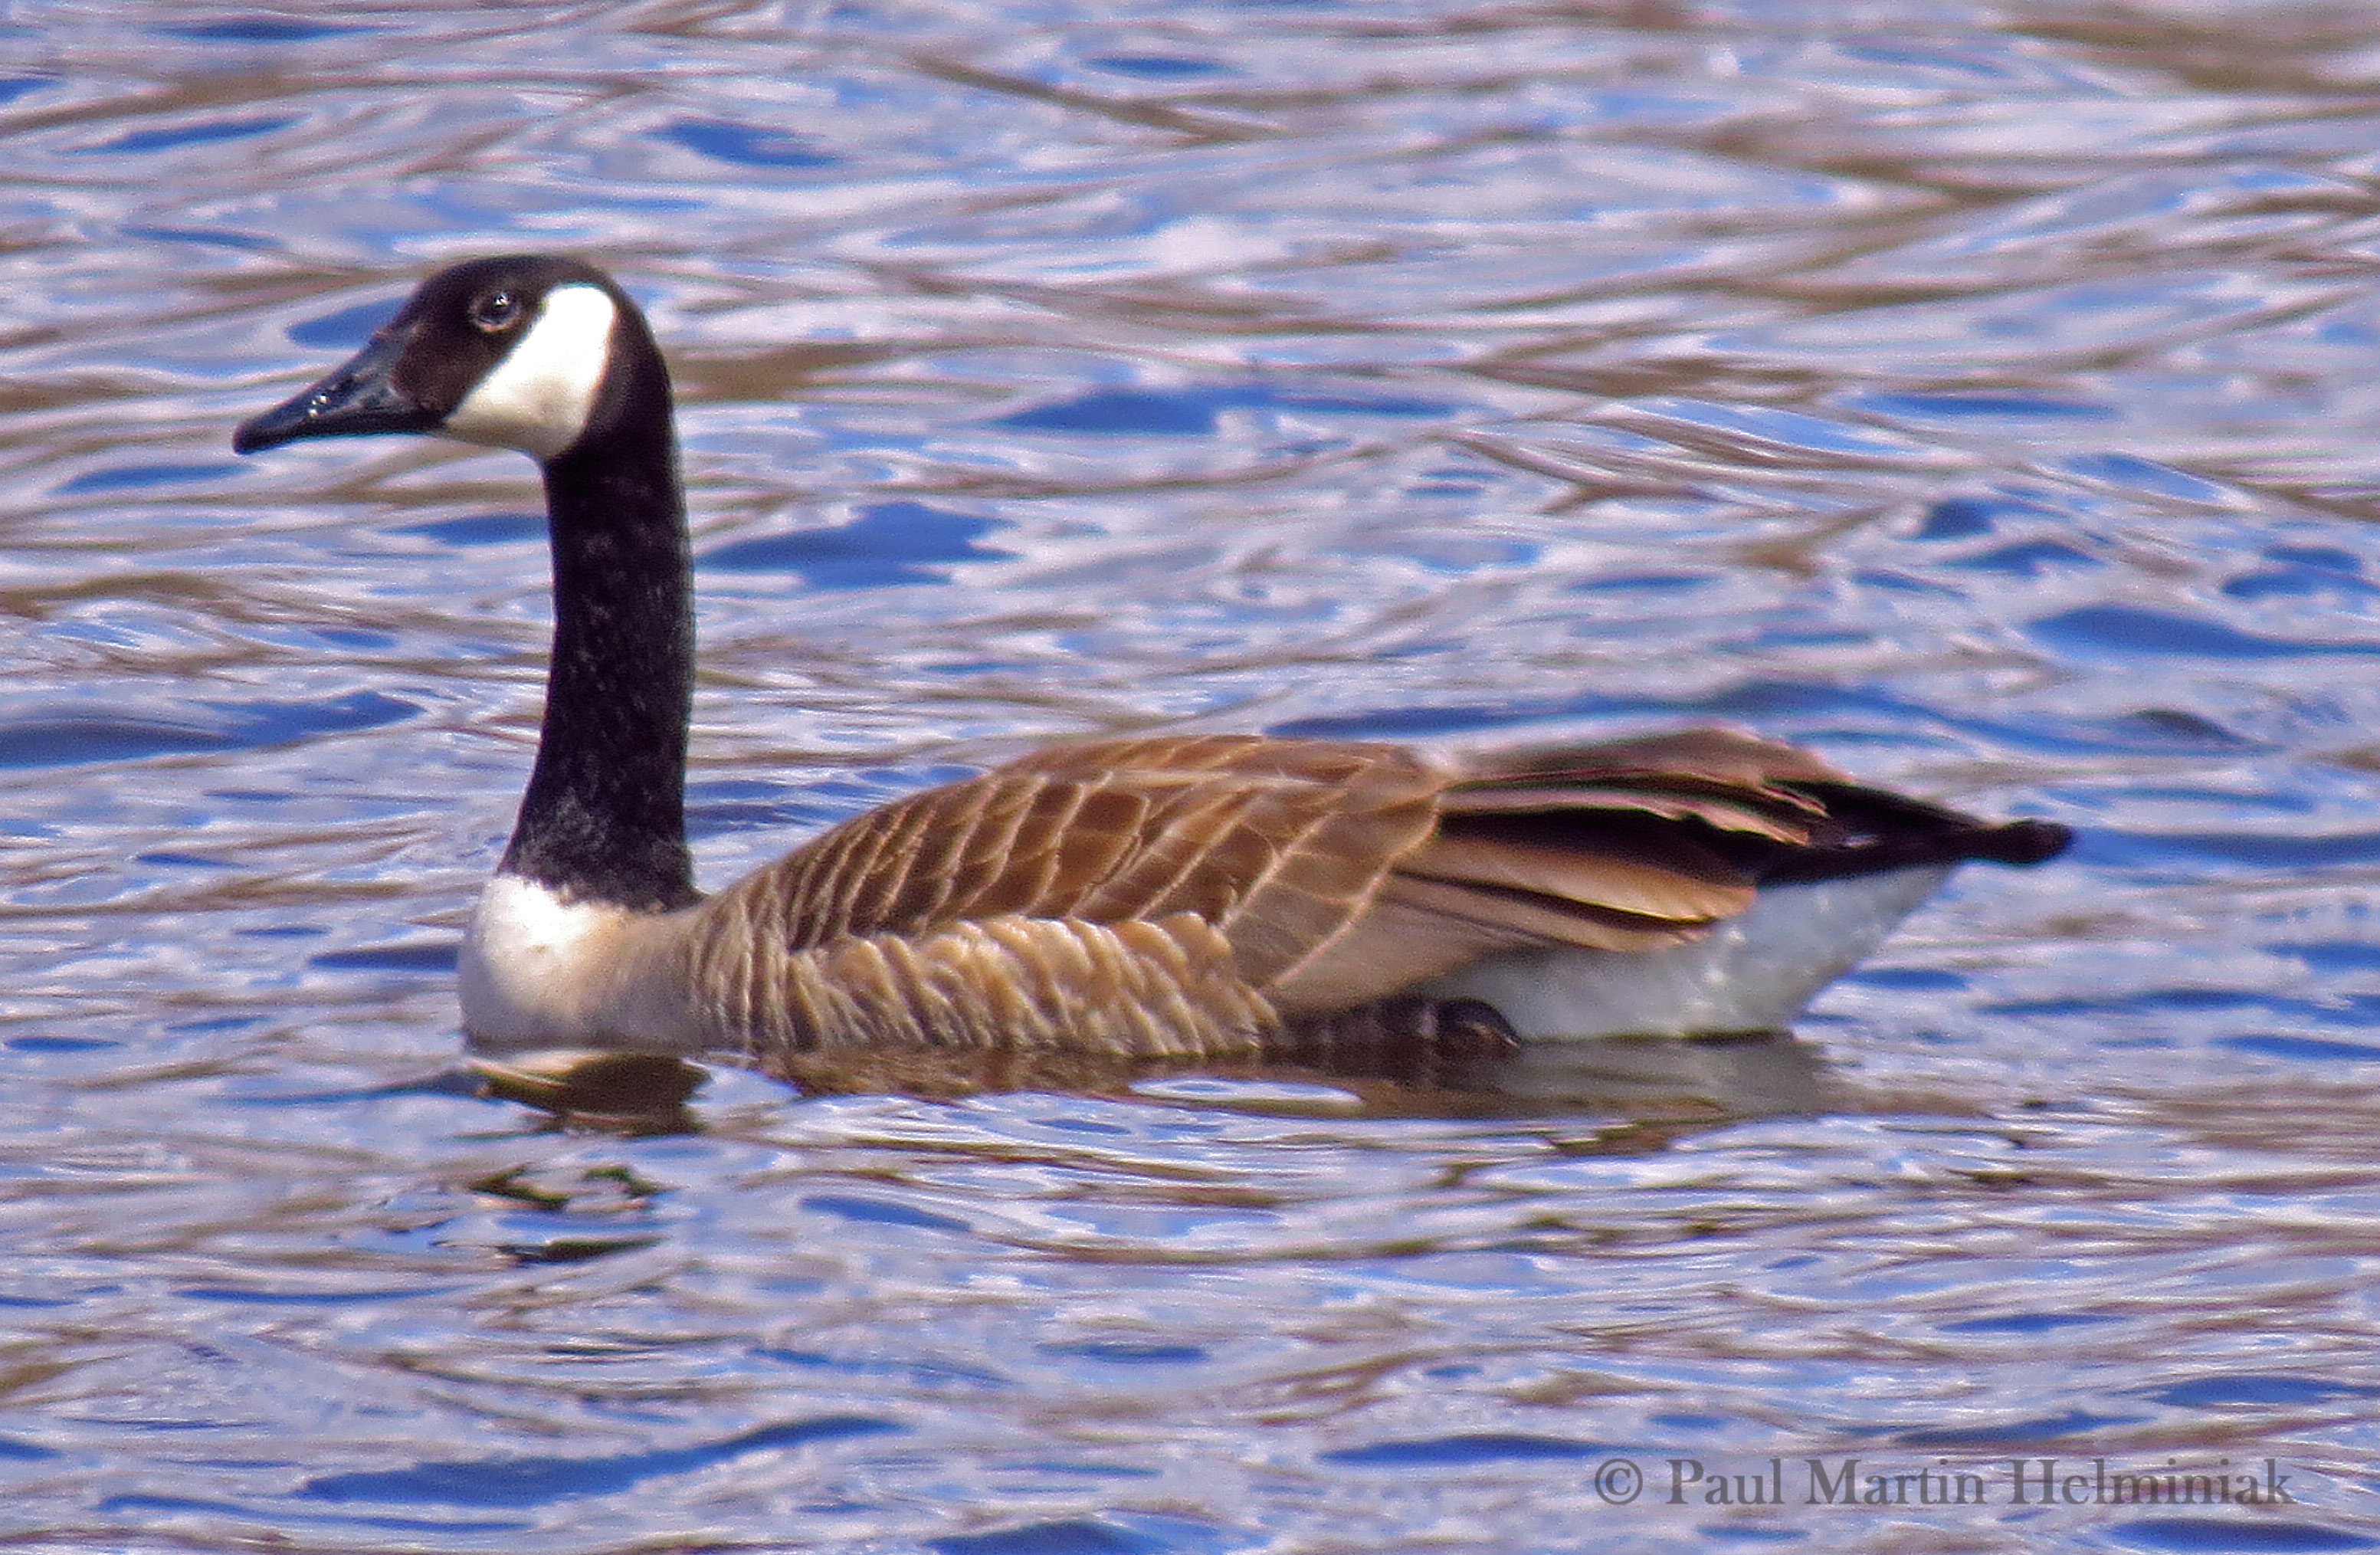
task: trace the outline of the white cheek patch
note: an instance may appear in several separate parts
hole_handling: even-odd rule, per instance
[[[463,442],[518,449],[542,460],[552,458],[576,441],[584,430],[609,360],[616,305],[601,287],[569,284],[548,292],[526,334],[445,419],[438,431]]]

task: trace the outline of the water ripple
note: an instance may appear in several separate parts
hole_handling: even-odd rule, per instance
[[[13,1359],[1,1525],[27,1548],[605,1550],[709,1544],[1009,1555],[1051,1550],[2096,1548],[2167,1550],[2369,1548],[2380,843],[2369,818],[2379,713],[2371,28],[2350,9],[2240,5],[1557,7],[1442,4],[770,6],[554,1],[314,16],[270,6],[143,21],[52,6],[8,33],[0,341],[5,838],[0,1342]],[[1306,1074],[1172,1075],[1098,1094],[809,1097],[724,1067],[655,1114],[565,1124],[485,1095],[456,1066],[454,947],[516,806],[542,685],[545,573],[533,473],[515,457],[365,443],[232,462],[227,428],[364,338],[425,268],[468,251],[576,248],[611,263],[650,310],[678,368],[705,638],[691,797],[706,881],[844,814],[1058,735],[1222,727],[1488,743],[1720,720],[1804,741],[1871,778],[2082,831],[2049,869],[1970,872],[1785,1039],[1533,1053],[1474,1092]],[[2010,1460],[2143,1473],[2218,1462],[2289,1476],[2293,1505],[2012,1503]],[[1949,1467],[1984,1475],[1985,1504],[1771,1504],[1744,1494],[1813,1462],[1904,1487]]]

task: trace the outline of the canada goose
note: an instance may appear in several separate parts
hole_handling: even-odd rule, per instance
[[[2063,848],[2068,832],[2040,820],[1995,823],[1857,784],[1813,755],[1716,728],[1485,755],[1438,756],[1377,744],[1196,734],[1066,743],[846,820],[713,896],[697,891],[684,833],[683,790],[694,652],[690,562],[667,372],[644,316],[609,276],[572,259],[512,255],[461,263],[431,277],[349,362],[236,432],[243,454],[310,437],[411,431],[521,450],[540,460],[550,515],[555,621],[540,742],[510,844],[476,908],[459,966],[464,1025],[477,1051],[732,1051],[786,1074],[807,1054],[841,1050],[1080,1051],[1135,1059],[1232,1060],[1288,1051],[1331,1030],[1491,1032],[1500,1040],[1779,1029],[1965,860],[2035,864]]]

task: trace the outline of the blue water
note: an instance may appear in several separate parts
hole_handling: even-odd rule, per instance
[[[2373,232],[2380,70],[2359,13],[2277,5],[1548,7],[1408,4],[744,6],[652,1],[358,12],[31,5],[3,18],[0,478],[9,516],[0,596],[0,1539],[24,1550],[1215,1552],[1993,1549],[2180,1552],[2380,1549],[2380,508]],[[1492,743],[1722,720],[1805,743],[1875,781],[2079,829],[2071,854],[2039,871],[1971,870],[1784,1039],[1538,1053],[1488,1096],[1307,1075],[1184,1075],[1103,1094],[818,1097],[720,1068],[674,1119],[563,1125],[464,1076],[451,986],[459,924],[509,825],[536,720],[547,606],[533,473],[518,457],[392,442],[229,456],[229,427],[333,362],[443,260],[528,247],[600,258],[648,304],[680,377],[705,643],[690,797],[705,881],[722,881],[834,818],[1055,735],[1174,726]]]

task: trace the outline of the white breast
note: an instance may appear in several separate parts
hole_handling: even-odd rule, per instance
[[[643,916],[613,905],[567,902],[546,887],[517,876],[498,874],[482,890],[463,949],[458,978],[465,1029],[474,1048],[488,1051],[578,1047],[676,1051],[684,1045],[684,999],[669,997],[668,949],[677,940],[683,915]]]

